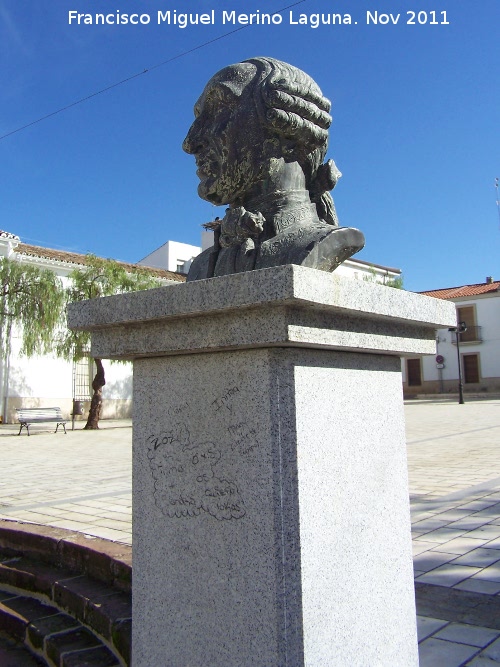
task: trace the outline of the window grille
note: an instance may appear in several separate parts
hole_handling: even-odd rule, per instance
[[[96,371],[95,365],[93,359],[88,356],[73,363],[73,400],[82,401],[90,401],[93,393],[92,386],[92,381]]]

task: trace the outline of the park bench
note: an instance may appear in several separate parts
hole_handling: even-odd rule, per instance
[[[28,436],[30,435],[29,430],[30,425],[40,423],[49,422],[53,422],[57,423],[55,432],[57,433],[59,426],[63,426],[65,435],[66,431],[65,425],[68,421],[63,418],[61,410],[59,407],[47,407],[45,408],[22,408],[16,409],[18,421],[20,422],[20,427],[18,435],[20,435],[23,428],[26,428]]]

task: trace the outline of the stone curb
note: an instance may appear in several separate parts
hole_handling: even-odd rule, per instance
[[[4,554],[15,556],[22,555],[54,566],[83,574],[128,593],[131,591],[132,566],[132,550],[130,546],[98,538],[90,538],[80,533],[64,529],[0,519],[0,548]]]
[[[416,607],[418,615],[443,619],[451,622],[468,624],[500,631],[500,598],[487,594],[458,590],[444,586],[415,582]]]

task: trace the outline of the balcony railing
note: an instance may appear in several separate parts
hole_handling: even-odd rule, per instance
[[[471,326],[467,325],[467,329],[465,332],[459,333],[460,338],[459,339],[460,343],[477,343],[482,342],[481,326]],[[456,336],[454,333],[452,336],[452,343],[456,345]]]

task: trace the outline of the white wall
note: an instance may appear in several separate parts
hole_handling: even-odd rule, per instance
[[[354,258],[346,259],[335,271],[335,274],[361,280],[372,281],[383,284],[388,281],[401,276],[400,271],[386,267],[371,264]]]
[[[56,398],[72,395],[72,364],[64,360],[46,355],[27,358],[18,353],[22,343],[17,330],[11,337],[11,351],[8,390],[8,397],[27,397]]]
[[[201,248],[203,251],[213,246],[214,240],[214,234],[212,230],[203,230],[201,236],[202,247]]]

